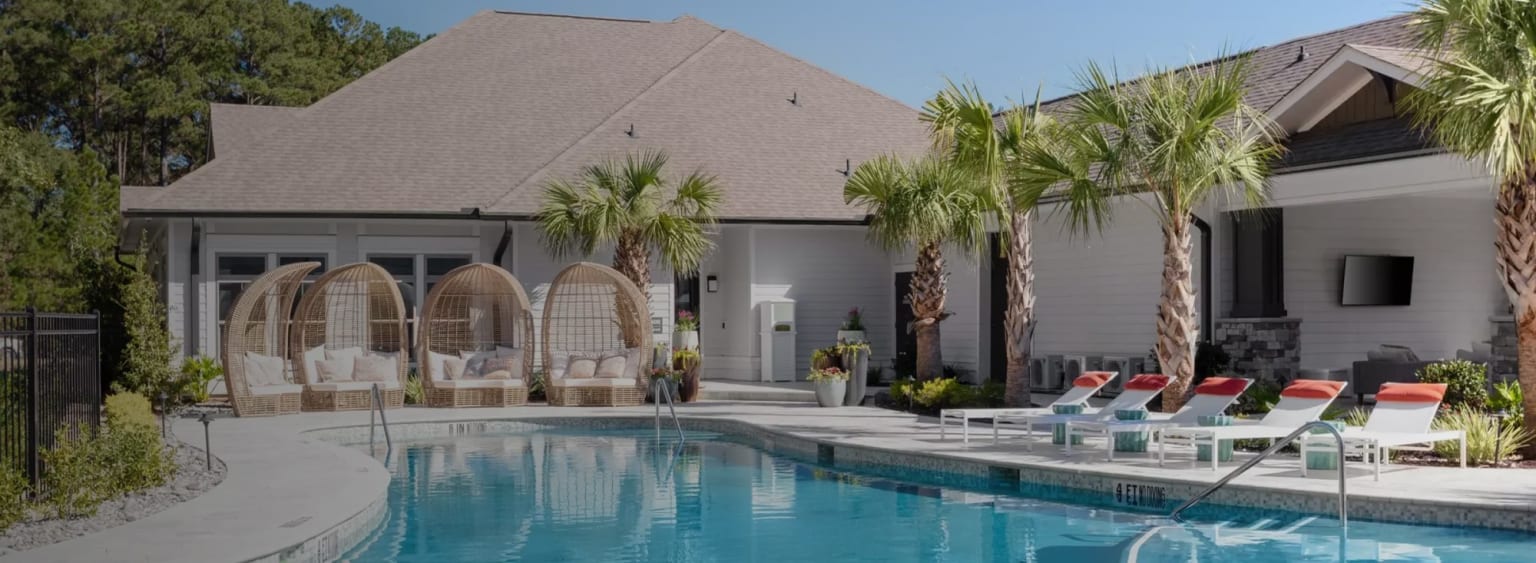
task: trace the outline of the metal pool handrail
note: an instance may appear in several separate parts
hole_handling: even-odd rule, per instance
[[[392,454],[392,442],[384,410],[380,388],[378,384],[374,383],[371,387],[370,416],[370,453],[374,448],[374,412],[377,411],[378,415],[378,420],[383,428],[384,435],[386,442],[386,455]]]
[[[670,416],[676,428],[680,440],[685,439],[679,420],[676,414],[674,402],[669,388],[661,378],[656,378],[651,381],[653,392],[656,412],[655,417],[655,424],[658,435],[660,431],[661,419],[660,407],[664,398],[668,407]]]
[[[1205,499],[1237,477],[1313,428],[1324,428],[1334,436],[1338,450],[1339,475],[1338,480],[1338,517],[1341,527],[1347,528],[1347,497],[1344,458],[1344,439],[1341,433],[1332,425],[1322,421],[1312,421],[1303,425],[1285,437],[1276,441],[1268,448],[1225,476],[1217,482],[1181,505],[1170,514],[1171,519],[1179,522],[1181,513]],[[1212,443],[1212,456],[1217,455],[1216,444]],[[1305,448],[1302,448],[1303,463],[1305,463]]]

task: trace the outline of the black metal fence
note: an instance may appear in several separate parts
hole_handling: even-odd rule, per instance
[[[30,309],[23,312],[0,312],[0,462],[9,467],[21,467],[35,487],[41,476],[40,452],[53,447],[58,430],[99,425],[102,406],[100,355],[100,314],[74,314],[40,313]]]

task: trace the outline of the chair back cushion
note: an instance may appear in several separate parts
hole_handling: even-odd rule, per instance
[[[1169,379],[1167,375],[1159,374],[1138,374],[1125,384],[1124,389],[1129,390],[1154,391],[1161,390],[1167,386]]]
[[[1447,388],[1447,384],[1441,383],[1390,383],[1382,386],[1376,396],[1376,402],[1428,403],[1437,404],[1442,401]]]
[[[1114,372],[1100,371],[1091,371],[1083,373],[1074,380],[1073,387],[1084,387],[1097,388],[1101,387],[1114,377]]]
[[[1230,377],[1213,377],[1205,378],[1195,389],[1196,395],[1209,395],[1230,396],[1241,395],[1250,384],[1252,380]]]
[[[1323,380],[1295,380],[1281,392],[1281,398],[1316,399],[1332,399],[1337,397],[1344,387],[1344,382]]]

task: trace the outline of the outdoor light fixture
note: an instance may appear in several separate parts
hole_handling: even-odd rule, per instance
[[[710,293],[714,293],[718,292],[719,286],[717,275],[709,275],[706,279],[706,291]]]
[[[205,412],[200,416],[199,421],[203,424],[205,432],[205,458],[206,468],[211,470],[211,440],[209,430],[209,425],[213,419],[209,413]]]

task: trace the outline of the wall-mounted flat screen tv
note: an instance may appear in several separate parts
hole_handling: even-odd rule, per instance
[[[1407,306],[1411,302],[1414,257],[1369,255],[1346,255],[1344,259],[1340,302],[1342,306]]]

